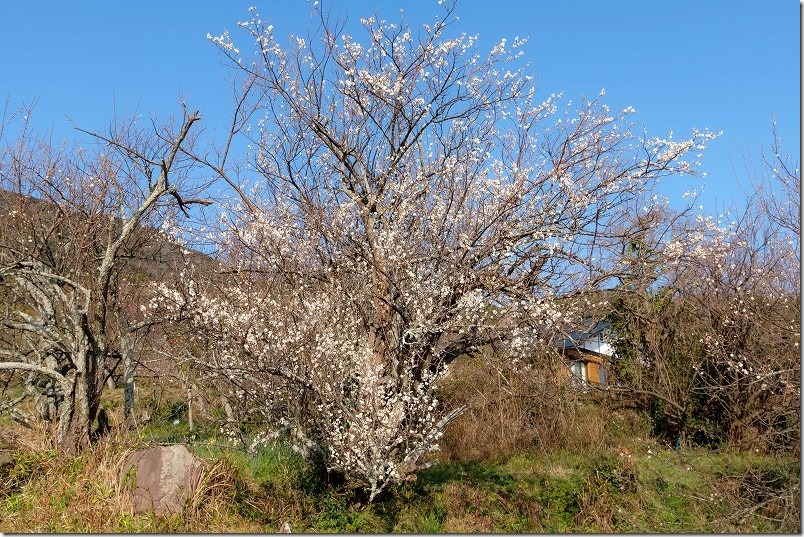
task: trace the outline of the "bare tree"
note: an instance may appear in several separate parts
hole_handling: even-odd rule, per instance
[[[772,141],[770,149],[760,149],[762,163],[757,170],[747,162],[746,166],[751,176],[752,189],[748,192],[749,197],[755,197],[759,207],[769,221],[776,226],[779,232],[787,234],[793,243],[792,246],[798,250],[797,258],[800,264],[800,232],[801,214],[800,165],[799,159],[795,159],[789,154],[784,153],[774,118],[772,130]]]
[[[361,18],[362,40],[344,32],[344,25],[316,6],[310,33],[282,45],[258,16],[242,24],[256,53],[243,55],[228,34],[212,38],[232,66],[240,91],[232,134],[246,134],[253,149],[250,175],[225,161],[230,145],[204,160],[237,192],[225,214],[226,243],[221,247],[238,283],[197,297],[196,322],[218,334],[209,362],[233,383],[233,396],[261,401],[278,422],[288,425],[312,450],[318,449],[328,467],[375,496],[389,483],[411,477],[423,465],[446,424],[461,410],[441,408],[433,392],[434,383],[456,356],[503,337],[514,353],[523,354],[544,328],[569,324],[574,313],[554,304],[553,297],[593,288],[610,277],[618,220],[652,202],[645,194],[661,176],[694,172],[694,164],[683,160],[687,151],[702,147],[713,135],[695,131],[690,139],[678,141],[636,136],[626,120],[632,109],[614,112],[596,99],[559,113],[557,95],[538,101],[521,59],[523,40],[502,41],[481,55],[476,37],[455,33],[454,5],[448,5],[431,26]]]
[[[74,452],[88,445],[111,359],[127,351],[127,339],[150,322],[127,313],[124,295],[137,268],[132,259],[145,252],[146,237],[156,235],[156,229],[143,233],[143,226],[156,226],[174,210],[205,201],[187,198],[189,161],[182,152],[192,144],[191,128],[201,117],[184,109],[182,120],[159,127],[139,127],[136,118],[115,120],[108,135],[90,133],[97,145],[89,148],[57,147],[28,128],[29,109],[5,116],[0,153],[0,193],[4,215],[0,243],[0,284],[4,296],[3,336],[0,340],[0,369],[4,374],[6,393],[12,394],[15,376],[27,375],[42,379],[59,397],[57,420],[56,444],[61,451]],[[16,135],[9,133],[16,119],[23,123]]]

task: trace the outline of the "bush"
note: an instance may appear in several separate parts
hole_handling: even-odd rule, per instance
[[[545,349],[528,364],[518,363],[489,351],[475,357],[466,357],[454,363],[451,373],[441,385],[441,397],[446,408],[466,406],[467,410],[451,424],[445,433],[440,458],[445,461],[466,460],[492,460],[513,454],[534,451],[543,452],[566,447],[582,450],[598,450],[605,444],[607,419],[600,412],[592,394],[586,394],[574,387],[562,358]]]

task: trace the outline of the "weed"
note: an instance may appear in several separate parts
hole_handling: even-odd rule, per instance
[[[446,510],[437,505],[430,509],[421,517],[416,519],[416,522],[413,531],[416,533],[432,534],[433,533],[441,533],[446,519]]]
[[[351,505],[347,496],[330,491],[319,502],[320,512],[315,515],[309,528],[314,532],[378,533],[382,531],[382,521],[375,514],[372,508],[361,509],[357,506]]]

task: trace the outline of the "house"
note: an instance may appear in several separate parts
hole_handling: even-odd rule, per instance
[[[600,321],[587,331],[577,331],[570,333],[568,337],[559,341],[558,349],[568,362],[570,373],[576,377],[582,385],[587,386],[599,387],[606,386],[608,382],[607,367],[614,354],[614,349],[610,341],[610,324],[606,321]]]

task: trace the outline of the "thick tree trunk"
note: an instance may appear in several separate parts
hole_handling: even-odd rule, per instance
[[[75,359],[79,369],[73,370],[67,377],[68,381],[59,417],[56,442],[58,450],[69,455],[74,454],[89,446],[92,433],[92,428],[100,403],[100,394],[102,386],[102,378],[98,378],[97,372],[105,370],[97,357],[98,353],[90,350],[89,340],[85,340],[80,351],[76,354]]]
[[[392,316],[393,313],[390,305],[389,294],[389,285],[387,277],[383,272],[382,267],[374,268],[373,275],[372,290],[374,295],[373,300],[374,312],[373,321],[369,335],[369,344],[372,349],[373,358],[375,367],[384,365],[388,356],[388,339]]]
[[[89,445],[92,422],[90,418],[90,407],[88,393],[88,384],[85,374],[77,372],[71,381],[70,389],[65,395],[59,418],[56,441],[58,450],[68,455],[72,455],[84,449]]]

